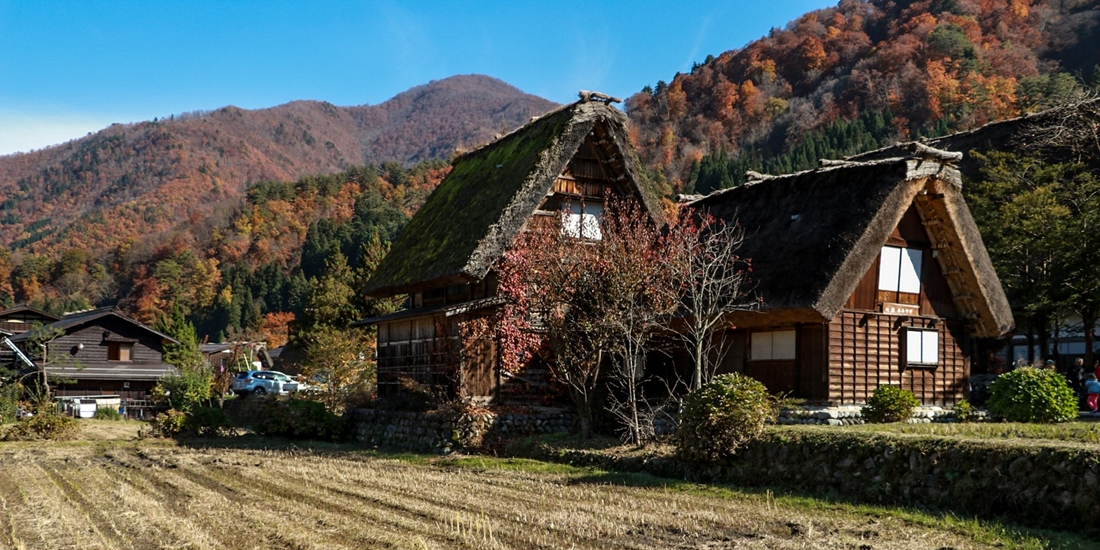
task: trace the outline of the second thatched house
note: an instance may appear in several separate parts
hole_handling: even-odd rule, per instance
[[[913,392],[924,404],[951,405],[966,396],[973,337],[1002,337],[1014,327],[1011,310],[963,196],[957,162],[962,156],[913,143],[893,157],[863,162],[826,161],[821,168],[784,176],[759,176],[754,181],[690,202],[689,206],[742,226],[744,232],[743,257],[751,258],[762,310],[731,315],[733,344],[723,370],[744,372],[764,382],[769,390],[821,403],[842,404],[863,403],[879,385],[898,385]]]
[[[374,297],[406,296],[406,308],[394,314],[363,320],[356,324],[377,325],[378,392],[383,397],[396,391],[400,384],[415,383],[449,396],[487,402],[499,398],[505,386],[538,385],[531,372],[523,374],[528,380],[503,380],[499,352],[493,338],[464,341],[460,327],[464,323],[485,318],[500,304],[494,265],[520,232],[539,225],[540,219],[560,219],[562,228],[580,239],[599,238],[598,222],[606,194],[636,199],[653,215],[660,215],[655,196],[636,175],[634,154],[628,143],[625,114],[609,105],[606,95],[582,93],[582,100],[539,117],[513,133],[455,159],[452,170],[400,234],[364,290]]]

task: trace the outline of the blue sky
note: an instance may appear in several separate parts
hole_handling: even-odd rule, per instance
[[[737,48],[808,11],[836,4],[836,0],[727,0],[539,2],[529,1],[265,1],[102,1],[0,0],[0,154],[35,149],[79,137],[115,122],[131,122],[230,105],[251,109],[273,106],[299,99],[323,100],[339,105],[377,104],[413,86],[459,74],[479,73],[497,77],[523,90],[557,102],[571,102],[579,89],[597,90],[623,97],[689,68],[709,55]]]

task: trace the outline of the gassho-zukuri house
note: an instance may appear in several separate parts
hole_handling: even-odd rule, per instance
[[[1014,329],[1011,309],[962,194],[961,175],[954,165],[963,155],[912,143],[899,148],[900,156],[870,161],[825,161],[816,169],[783,176],[758,176],[744,185],[710,194],[686,205],[739,225],[745,230],[741,256],[752,259],[756,292],[763,303],[760,311],[733,313],[729,320],[736,326],[722,371],[742,371],[760,380],[774,393],[786,393],[818,403],[842,404],[863,403],[879,385],[898,385],[913,392],[926,405],[951,405],[967,396],[974,338],[999,338]]]
[[[1010,308],[961,192],[961,177],[953,164],[962,156],[914,144],[903,156],[866,162],[836,161],[817,169],[784,176],[769,176],[692,201],[688,205],[744,227],[742,256],[753,260],[755,293],[763,300],[760,310],[731,314],[730,348],[719,372],[741,371],[759,379],[770,389],[819,403],[844,404],[864,402],[878,385],[902,385],[927,404],[950,405],[966,396],[973,337],[1001,337],[1013,328]],[[402,231],[364,290],[373,297],[407,296],[405,310],[355,323],[378,326],[378,393],[383,399],[410,381],[446,390],[455,397],[482,402],[496,402],[524,377],[503,374],[497,345],[492,340],[463,342],[461,323],[489,316],[499,304],[494,266],[514,238],[544,217],[560,217],[564,231],[580,232],[600,215],[605,192],[637,199],[657,220],[661,216],[656,195],[640,172],[628,139],[625,114],[604,102],[582,94],[582,100],[547,114],[491,144],[456,158],[451,172]],[[687,354],[676,352],[647,360],[654,372],[690,372]]]

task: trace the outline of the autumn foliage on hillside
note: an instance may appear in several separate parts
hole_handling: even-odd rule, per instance
[[[35,152],[0,157],[0,240],[15,250],[47,254],[56,259],[66,248],[82,248],[96,256],[134,238],[135,246],[156,248],[197,226],[212,225],[203,220],[222,221],[239,204],[247,186],[258,181],[291,181],[310,175],[334,173],[370,163],[395,162],[406,164],[449,157],[456,149],[473,147],[554,107],[551,102],[524,93],[496,79],[473,75],[454,77],[412,89],[376,106],[338,107],[325,102],[299,101],[268,109],[251,110],[229,107],[133,124],[116,124],[90,136]]]
[[[970,128],[1048,106],[1099,76],[1100,1],[1084,0],[842,0],[837,7],[811,12],[741,49],[710,57],[691,71],[628,98],[627,108],[633,122],[632,137],[646,164],[676,189],[706,191],[739,183],[745,169],[782,172],[809,168],[820,158],[848,155],[891,142]]]
[[[397,163],[356,167],[334,175],[304,177],[292,182],[261,181],[247,188],[243,202],[236,206],[222,205],[218,215],[195,220],[164,235],[162,241],[128,238],[103,254],[95,255],[79,247],[66,248],[58,254],[0,250],[0,302],[6,305],[21,301],[59,314],[114,302],[137,320],[153,325],[178,313],[193,321],[201,336],[287,339],[289,326],[323,310],[348,323],[370,307],[356,292],[387,249],[388,243],[447,173],[450,166],[441,161],[430,161],[406,168]],[[333,298],[331,273],[340,271],[339,284],[346,289]]]

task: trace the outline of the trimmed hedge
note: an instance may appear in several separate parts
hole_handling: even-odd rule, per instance
[[[987,403],[991,413],[1012,422],[1041,422],[1045,423],[1062,422],[1076,418],[1078,402],[1075,393],[1070,387],[1065,377],[1055,371],[1030,367],[1021,367],[1000,376],[993,382],[990,388],[991,396]]]
[[[731,373],[717,376],[705,386],[688,394],[684,401],[684,410],[679,416],[680,425],[676,435],[676,446],[681,457],[690,462],[709,463],[734,454],[744,445],[760,436],[767,420],[775,418],[776,404],[764,385],[757,380],[739,373]]]
[[[866,421],[876,423],[887,423],[900,422],[911,418],[916,408],[921,404],[912,392],[897,386],[884,385],[876,388],[866,404],[861,410],[861,415]]]

